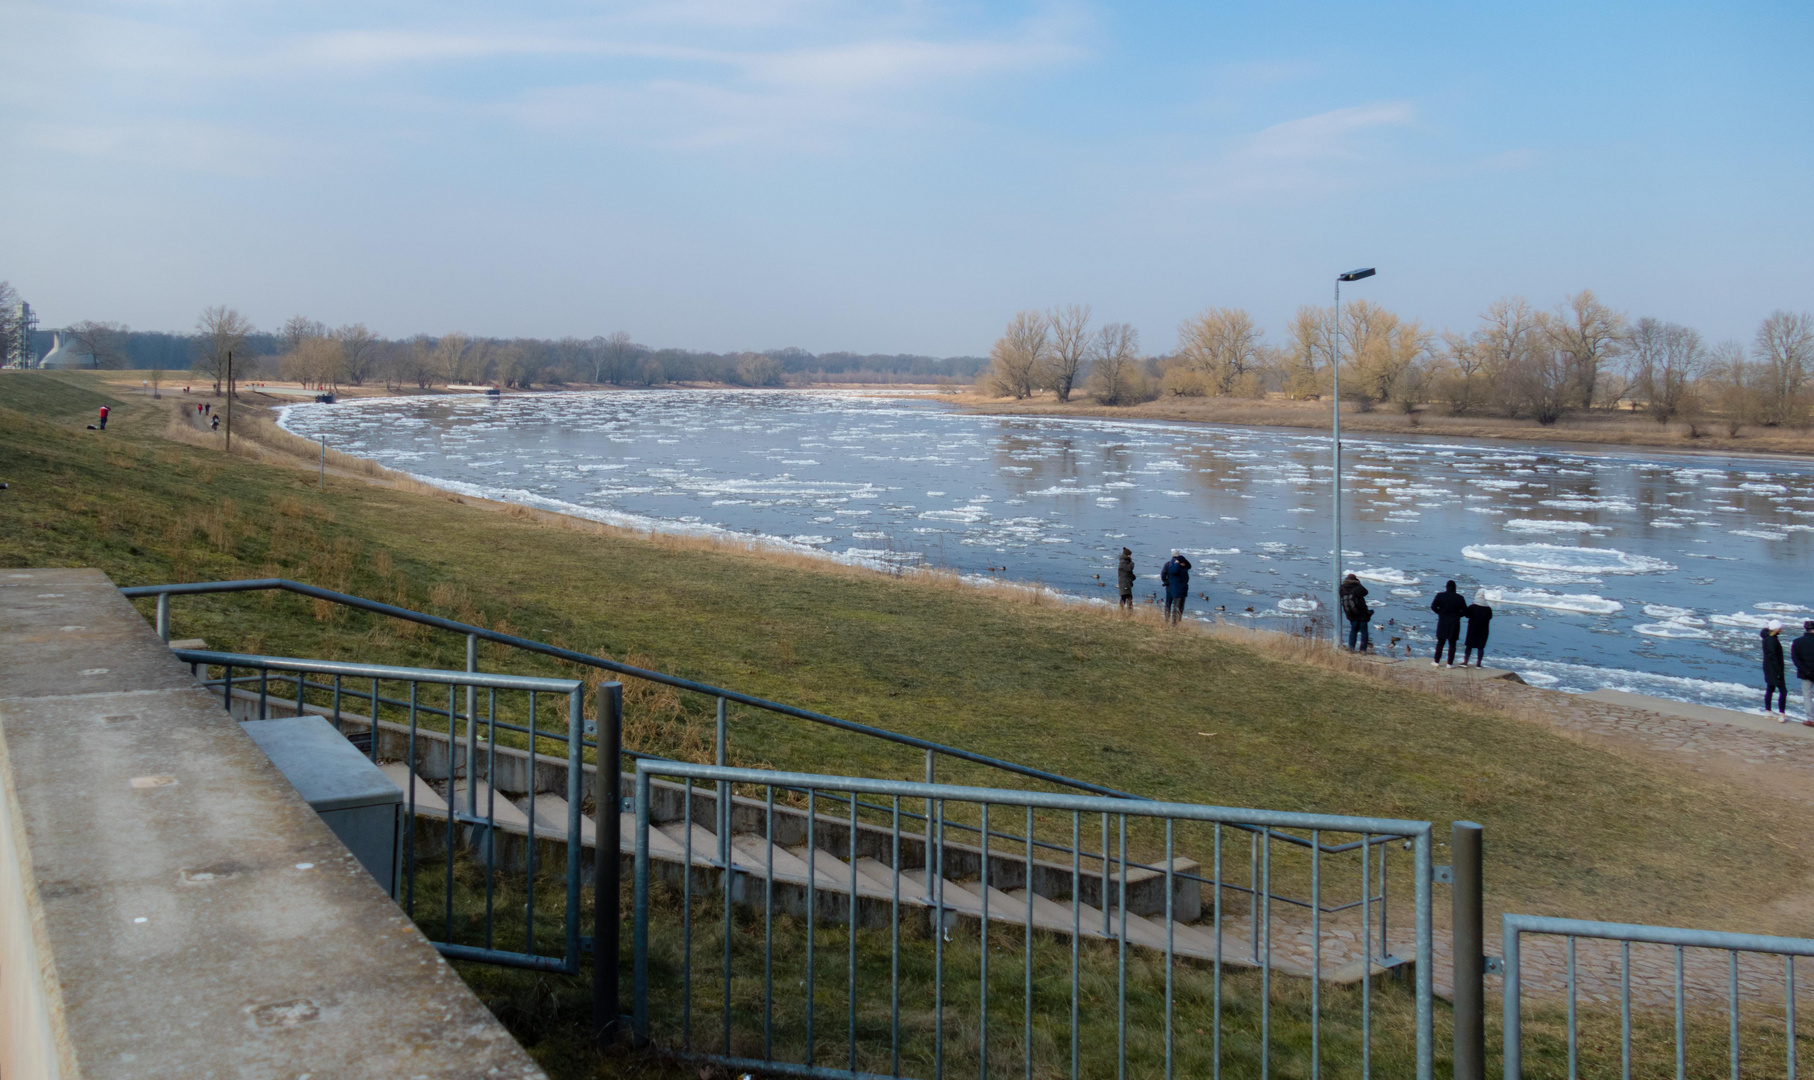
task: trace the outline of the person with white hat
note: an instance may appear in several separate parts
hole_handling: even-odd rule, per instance
[[[1786,688],[1784,654],[1779,635],[1782,628],[1781,620],[1771,618],[1760,633],[1763,655],[1763,669],[1766,685],[1765,712],[1770,713],[1773,694],[1778,705],[1779,721],[1786,722]]]

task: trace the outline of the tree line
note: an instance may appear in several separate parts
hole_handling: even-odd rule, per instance
[[[428,387],[453,383],[520,387],[589,384],[648,386],[697,382],[766,387],[815,382],[970,382],[986,363],[982,358],[811,352],[796,348],[725,354],[643,345],[625,331],[583,339],[489,338],[457,332],[389,340],[360,323],[332,327],[306,316],[294,316],[273,331],[262,331],[236,309],[212,305],[201,314],[191,334],[134,331],[122,323],[86,320],[62,329],[66,346],[90,357],[95,367],[169,371],[192,370],[218,390],[225,377],[227,354],[234,355],[235,380],[277,376],[332,390],[343,386]]]
[[[1762,320],[1749,342],[1725,341],[1709,346],[1694,328],[1650,317],[1630,318],[1583,290],[1544,310],[1517,296],[1494,302],[1466,332],[1434,331],[1365,300],[1343,305],[1339,314],[1329,307],[1300,306],[1275,344],[1245,309],[1212,307],[1180,324],[1176,351],[1160,356],[1141,355],[1135,330],[1123,322],[1093,328],[1088,304],[1016,313],[994,345],[983,386],[997,395],[1023,399],[1049,390],[1062,402],[1081,391],[1101,405],[1128,405],[1168,396],[1321,400],[1333,394],[1338,346],[1341,398],[1362,411],[1391,406],[1411,415],[1433,408],[1451,415],[1523,418],[1548,426],[1572,414],[1616,410],[1639,411],[1660,423],[1686,421],[1695,435],[1701,427],[1723,426],[1734,436],[1742,426],[1805,426],[1814,420],[1814,314],[1778,310]]]

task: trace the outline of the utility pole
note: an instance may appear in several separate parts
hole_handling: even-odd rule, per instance
[[[320,448],[320,473],[318,487],[319,490],[325,490],[325,436],[321,435],[319,440]],[[469,702],[469,716],[471,712],[471,706]]]
[[[1335,647],[1341,648],[1344,614],[1341,609],[1340,592],[1342,581],[1342,542],[1341,463],[1339,371],[1341,335],[1340,314],[1340,285],[1373,276],[1377,272],[1372,268],[1363,268],[1338,275],[1335,285],[1334,325],[1332,335],[1332,361],[1333,395],[1332,415],[1333,513],[1333,550],[1332,554],[1333,584],[1331,615]]]
[[[231,450],[233,388],[232,357],[232,351],[228,350],[226,358],[226,398],[225,446],[226,452],[230,454]]]

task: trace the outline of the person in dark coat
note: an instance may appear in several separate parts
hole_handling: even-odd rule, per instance
[[[1162,569],[1160,576],[1166,590],[1166,617],[1174,624],[1180,622],[1188,592],[1191,563],[1178,551],[1174,550],[1172,557]]]
[[[1369,624],[1373,611],[1365,602],[1369,592],[1352,572],[1344,577],[1339,590],[1339,599],[1342,612],[1349,622],[1348,649],[1354,652],[1358,638],[1361,651],[1371,651]]]
[[[1794,665],[1802,688],[1804,701],[1804,725],[1814,726],[1814,619],[1803,623],[1804,633],[1790,645],[1790,658]]]
[[[1464,660],[1462,666],[1467,667],[1471,657],[1476,667],[1483,666],[1484,652],[1488,639],[1490,621],[1493,615],[1492,609],[1484,603],[1485,595],[1484,591],[1477,594],[1476,602],[1468,606],[1463,613],[1467,621],[1467,626],[1464,644]]]
[[[1468,607],[1466,600],[1458,593],[1455,581],[1451,580],[1446,583],[1446,588],[1433,599],[1430,610],[1438,616],[1436,648],[1432,666],[1442,666],[1442,650],[1446,642],[1448,650],[1448,666],[1453,667],[1453,657],[1461,631],[1461,620]]]
[[[1117,569],[1117,582],[1119,593],[1119,606],[1123,609],[1131,609],[1133,605],[1133,590],[1137,577],[1131,550],[1123,547]]]
[[[1786,722],[1786,688],[1784,655],[1779,635],[1782,627],[1780,620],[1771,619],[1761,632],[1763,669],[1766,685],[1765,713],[1770,712],[1774,693],[1781,721]]]

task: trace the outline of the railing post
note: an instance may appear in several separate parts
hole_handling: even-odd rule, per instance
[[[476,816],[476,755],[477,745],[476,722],[476,685],[468,683],[466,689],[466,713],[467,733],[465,763],[467,778],[466,790],[469,804],[467,810],[469,816]],[[477,634],[468,634],[466,641],[466,672],[477,673]],[[454,719],[449,716],[449,746],[451,759],[455,727]],[[579,738],[575,730],[569,729],[570,740]],[[534,791],[529,794],[533,800]]]
[[[621,752],[622,683],[610,682],[599,684],[596,766],[594,788],[595,812],[595,889],[593,951],[593,1028],[595,1045],[604,1050],[616,1044],[621,1014],[619,964],[621,912],[620,908]]]
[[[718,860],[728,876],[731,862],[731,784],[721,781],[718,785],[716,815]],[[726,699],[718,696],[716,706],[716,764],[721,767],[728,766],[728,724]]]
[[[1520,938],[1511,913],[1502,916],[1502,942],[1504,982],[1503,1017],[1503,1075],[1506,1080],[1522,1080],[1521,1047],[1521,1021]]]
[[[169,602],[170,598],[169,593],[161,593],[157,595],[156,620],[156,630],[161,640],[168,644],[170,640]]]
[[[1469,821],[1452,822],[1451,852],[1452,868],[1453,1077],[1457,1080],[1485,1080],[1483,893],[1482,825]]]
[[[1415,972],[1416,1054],[1416,1074],[1419,1080],[1432,1080],[1434,1072],[1433,1019],[1433,947],[1432,891],[1433,865],[1432,860],[1433,830],[1427,823],[1414,839],[1416,966]],[[1381,909],[1385,907],[1383,887]]]

